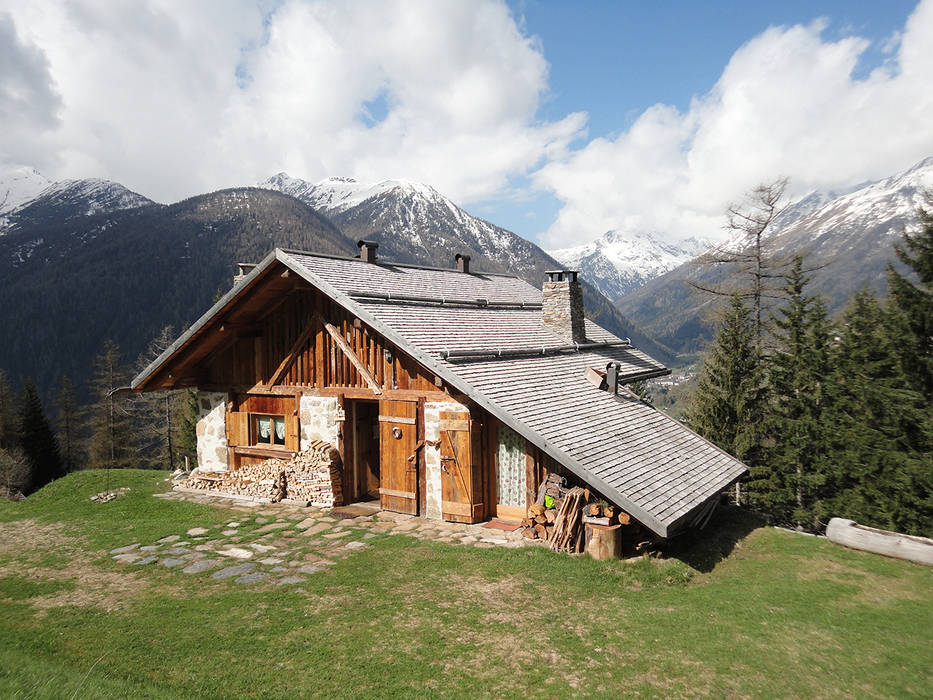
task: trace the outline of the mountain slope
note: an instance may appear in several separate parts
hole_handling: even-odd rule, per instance
[[[50,182],[35,170],[20,169],[0,180],[0,200],[7,202],[9,206],[0,205],[0,235],[25,228],[34,228],[42,223],[51,225],[70,219],[155,204],[151,200],[126,188],[121,184],[96,178]]]
[[[235,261],[258,261],[276,246],[308,249],[343,255],[354,247],[330,222],[296,199],[262,189],[232,189],[196,197],[171,205],[150,205],[127,210],[50,221],[41,216],[0,238],[0,326],[17,330],[0,343],[0,365],[17,380],[32,375],[45,394],[66,374],[77,382],[90,374],[92,361],[106,338],[117,340],[126,357],[133,360],[160,328],[170,323],[179,331],[209,307],[217,294],[231,286]]]
[[[895,260],[893,246],[906,230],[916,230],[916,207],[930,204],[924,198],[924,191],[933,187],[933,158],[928,158],[903,173],[859,187],[843,195],[812,194],[789,207],[782,213],[766,243],[775,259],[786,259],[797,253],[806,255],[808,267],[817,267],[808,291],[824,295],[830,313],[837,313],[860,288],[868,285],[881,295],[886,291],[885,267]],[[697,280],[706,285],[717,283],[729,284],[730,280],[725,270],[715,270],[689,262],[649,282],[642,288],[623,297],[616,305],[627,315],[663,342],[680,351],[695,351],[712,335],[711,309],[716,305],[707,297],[694,293],[688,285],[688,280]],[[727,241],[722,247],[735,249],[739,242]]]
[[[673,269],[697,256],[710,247],[708,242],[692,238],[675,244],[667,243],[647,233],[627,234],[617,231],[608,231],[595,241],[575,247],[547,251],[549,255],[569,268],[580,270],[608,299],[615,301],[642,286],[650,280]]]
[[[373,184],[364,184],[349,178],[329,178],[314,184],[280,173],[262,182],[260,186],[290,194],[325,214],[346,236],[355,240],[364,238],[379,241],[379,256],[394,261],[443,267],[453,267],[455,253],[470,254],[472,267],[478,270],[513,273],[538,288],[544,282],[546,270],[560,268],[561,264],[536,245],[507,230],[471,215],[428,185],[401,180],[389,180]],[[637,346],[663,362],[670,362],[674,356],[668,349],[656,343],[626,318],[584,277],[585,303],[588,315],[603,326],[623,337],[630,337]]]

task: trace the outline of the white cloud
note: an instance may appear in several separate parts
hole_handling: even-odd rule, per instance
[[[214,188],[250,183],[281,170],[310,180],[338,174],[367,179],[405,177],[428,182],[463,202],[501,194],[511,177],[532,171],[548,157],[562,154],[584,126],[584,115],[573,114],[558,122],[537,123],[534,114],[547,87],[548,67],[538,44],[521,33],[505,5],[497,0],[440,2],[434,0],[334,3],[312,0],[220,0],[191,3],[172,0],[141,0],[131,3],[90,0],[71,2],[0,0],[0,34],[16,33],[17,58],[28,58],[29,70],[14,76],[0,71],[0,97],[24,80],[54,109],[55,120],[23,141],[16,132],[0,129],[0,160],[40,165],[51,178],[105,175],[164,202]],[[375,123],[364,116],[373,101],[386,105],[385,119]]]
[[[544,237],[549,247],[563,247],[589,241],[608,229],[657,232],[674,239],[693,235],[720,236],[725,207],[757,184],[789,175],[794,195],[813,189],[838,188],[889,175],[933,154],[933,94],[928,87],[933,68],[933,0],[926,0],[915,9],[901,34],[881,47],[891,52],[888,61],[861,80],[852,75],[869,42],[855,35],[834,41],[824,39],[826,24],[822,20],[806,26],[772,27],[735,52],[712,91],[695,99],[686,113],[659,104],[644,112],[627,131],[612,139],[594,139],[583,148],[544,165],[535,175],[536,186],[551,192],[564,203],[557,219]]]

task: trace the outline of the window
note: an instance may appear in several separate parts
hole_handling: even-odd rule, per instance
[[[256,444],[261,445],[285,446],[285,416],[261,415],[254,416],[255,426]]]

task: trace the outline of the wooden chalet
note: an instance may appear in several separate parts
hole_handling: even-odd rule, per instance
[[[667,537],[707,516],[721,491],[745,473],[746,466],[619,387],[626,382],[667,374],[668,370],[644,353],[583,317],[582,293],[575,271],[554,271],[540,290],[513,276],[470,271],[468,256],[457,256],[458,269],[440,269],[390,263],[377,259],[376,244],[360,241],[360,257],[346,258],[277,249],[259,263],[131,384],[135,392],[193,387],[199,391],[198,469],[226,471],[273,456],[289,456],[320,439],[335,445],[342,459],[342,492],[346,502],[379,497],[382,509],[459,522],[523,518],[546,473],[557,471],[585,484],[660,537]]]

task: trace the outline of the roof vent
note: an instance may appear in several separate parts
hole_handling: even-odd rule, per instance
[[[470,274],[470,264],[471,256],[458,253],[455,256],[458,271],[463,273]]]
[[[575,343],[582,343],[586,341],[582,286],[578,279],[578,270],[555,270],[546,272],[548,279],[544,284],[542,298],[542,309],[544,326]]]
[[[376,251],[378,247],[378,242],[362,239],[357,242],[357,244],[360,249],[359,257],[363,262],[372,263],[376,263]]]

